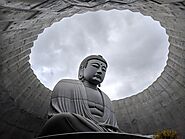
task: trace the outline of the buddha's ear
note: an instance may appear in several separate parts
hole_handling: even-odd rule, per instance
[[[79,72],[78,76],[79,80],[83,80],[84,76],[84,67],[82,65],[79,70]]]

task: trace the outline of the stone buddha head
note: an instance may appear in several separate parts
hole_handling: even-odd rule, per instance
[[[81,62],[79,69],[78,78],[83,82],[85,80],[94,85],[96,85],[100,86],[100,83],[102,83],[104,79],[106,72],[107,67],[107,63],[105,59],[100,55],[91,55],[87,57]]]

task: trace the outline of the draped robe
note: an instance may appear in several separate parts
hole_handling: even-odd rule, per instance
[[[101,94],[103,101],[103,105],[104,109],[103,111],[103,115],[101,118],[97,119],[92,115],[88,106],[88,101],[85,87],[81,81],[80,80],[64,79],[60,81],[59,81],[55,87],[51,98],[49,114],[51,116],[58,114],[65,113],[70,113],[74,115],[79,121],[87,124],[87,126],[92,126],[92,128],[96,130],[94,131],[110,132],[109,127],[113,128],[118,129],[117,123],[113,110],[112,106],[111,101],[107,95],[99,89],[98,89]]]

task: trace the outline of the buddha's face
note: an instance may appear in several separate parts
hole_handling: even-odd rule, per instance
[[[93,60],[89,60],[87,64],[86,68],[84,68],[84,79],[90,83],[92,84],[97,85],[103,82],[105,75],[107,67],[106,64],[102,61],[95,59],[91,59]]]

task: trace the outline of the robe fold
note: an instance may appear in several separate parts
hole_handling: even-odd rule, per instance
[[[88,106],[88,102],[87,97],[85,86],[83,84],[80,80],[64,79],[60,81],[59,81],[55,87],[51,98],[49,114],[51,116],[58,114],[65,113],[70,113],[74,115],[77,119],[84,123],[87,123],[88,127],[90,125],[98,131],[105,131],[110,132],[109,127],[113,128],[118,129],[117,123],[112,106],[111,101],[107,95],[99,89],[103,99],[103,106],[104,108],[102,117],[98,119],[96,118],[92,115]]]

